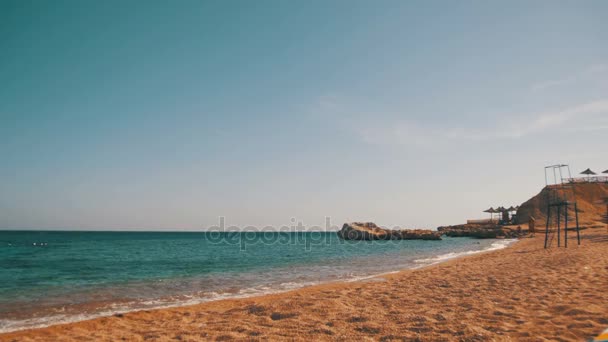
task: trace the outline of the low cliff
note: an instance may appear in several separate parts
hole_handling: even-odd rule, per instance
[[[545,227],[547,207],[550,201],[551,196],[551,191],[559,197],[571,201],[576,201],[578,210],[579,224],[582,226],[587,226],[602,225],[604,217],[606,214],[606,200],[608,197],[608,183],[601,183],[593,182],[589,183],[584,182],[580,183],[570,184],[566,187],[555,186],[543,188],[541,192],[521,205],[516,216],[516,224],[527,224],[531,216],[535,218],[537,227]],[[573,206],[569,206],[569,219],[573,219],[575,215]]]
[[[487,224],[467,224],[439,227],[437,228],[438,232],[449,237],[462,237],[485,238],[514,238],[520,236],[521,233],[516,228],[503,226],[496,224],[489,223]]]
[[[429,230],[417,229],[393,230],[381,228],[371,222],[364,223],[358,222],[351,223],[345,223],[340,231],[337,233],[339,237],[345,240],[441,240],[441,234],[438,232]]]

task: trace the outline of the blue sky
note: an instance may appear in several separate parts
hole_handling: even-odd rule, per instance
[[[295,218],[307,225],[320,225],[328,215],[334,224],[361,219],[389,226],[434,227],[480,217],[488,206],[520,204],[544,186],[543,166],[555,163],[569,163],[574,171],[607,169],[608,87],[608,3],[603,1],[460,1],[147,1],[1,1],[0,9],[0,228],[125,229],[199,229],[213,225],[224,215],[229,225],[283,225]]]

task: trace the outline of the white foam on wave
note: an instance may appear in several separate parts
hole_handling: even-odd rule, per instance
[[[431,258],[421,259],[414,260],[415,263],[422,264],[421,266],[425,266],[438,263],[459,257],[497,250],[505,248],[516,241],[518,239],[505,239],[494,242],[488,247],[484,249],[476,250],[471,250],[460,252],[453,252],[436,256]]]
[[[235,299],[252,297],[285,292],[296,289],[320,284],[320,281],[302,282],[298,283],[294,282],[281,283],[275,289],[265,285],[241,289],[236,293],[229,293],[207,292],[204,296],[186,295],[181,295],[179,300],[171,299],[153,299],[145,301],[109,304],[107,308],[94,313],[68,314],[56,314],[48,316],[17,320],[5,319],[0,319],[0,333],[7,333],[21,330],[42,328],[54,325],[70,323],[132,312],[147,310],[163,309],[201,304],[207,302],[228,299]]]
[[[348,282],[354,282],[371,279],[373,278],[380,277],[386,275],[399,273],[401,271],[399,270],[395,271],[393,271],[376,274],[366,276],[362,276],[354,277],[343,281]]]

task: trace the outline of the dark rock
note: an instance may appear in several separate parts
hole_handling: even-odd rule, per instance
[[[484,224],[465,224],[459,225],[438,227],[437,231],[449,237],[470,237],[483,239],[486,238],[514,238],[522,235],[517,230],[491,223],[486,223]]]
[[[381,228],[371,222],[362,223],[360,222],[355,222],[353,223],[345,223],[340,231],[337,233],[339,237],[345,240],[441,240],[441,234],[436,231],[417,229],[393,230]]]

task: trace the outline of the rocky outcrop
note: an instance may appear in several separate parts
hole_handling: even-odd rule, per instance
[[[586,226],[603,225],[603,217],[606,213],[606,200],[608,197],[608,183],[589,182],[591,183],[582,182],[582,183],[567,184],[567,187],[553,186],[544,187],[541,192],[522,204],[516,214],[516,224],[527,224],[531,216],[535,218],[537,229],[545,226],[547,207],[552,197],[556,197],[571,201],[577,201],[579,224],[581,227]],[[570,218],[574,218],[575,214],[573,206],[569,206],[568,214]]]
[[[496,238],[515,238],[521,236],[522,232],[518,229],[518,225],[524,226],[524,230],[527,234],[527,224],[532,216],[535,220],[537,231],[545,229],[547,206],[557,199],[577,202],[578,213],[574,211],[574,205],[568,206],[568,212],[570,227],[574,224],[574,217],[578,214],[580,228],[583,229],[588,227],[603,226],[607,209],[606,204],[608,196],[608,183],[590,182],[580,182],[566,185],[568,186],[547,186],[538,194],[520,206],[515,217],[514,225],[508,226],[502,226],[495,223],[470,223],[459,225],[439,227],[437,229],[441,234],[451,237]]]
[[[459,225],[438,227],[437,230],[441,234],[450,237],[462,237],[485,238],[515,238],[522,234],[516,229],[518,228],[501,226],[497,224],[493,224],[465,224]]]
[[[371,222],[364,223],[358,222],[354,222],[352,223],[345,223],[340,231],[337,233],[339,237],[345,240],[441,240],[441,235],[439,232],[435,231],[420,229],[416,229],[394,230],[381,228]]]

